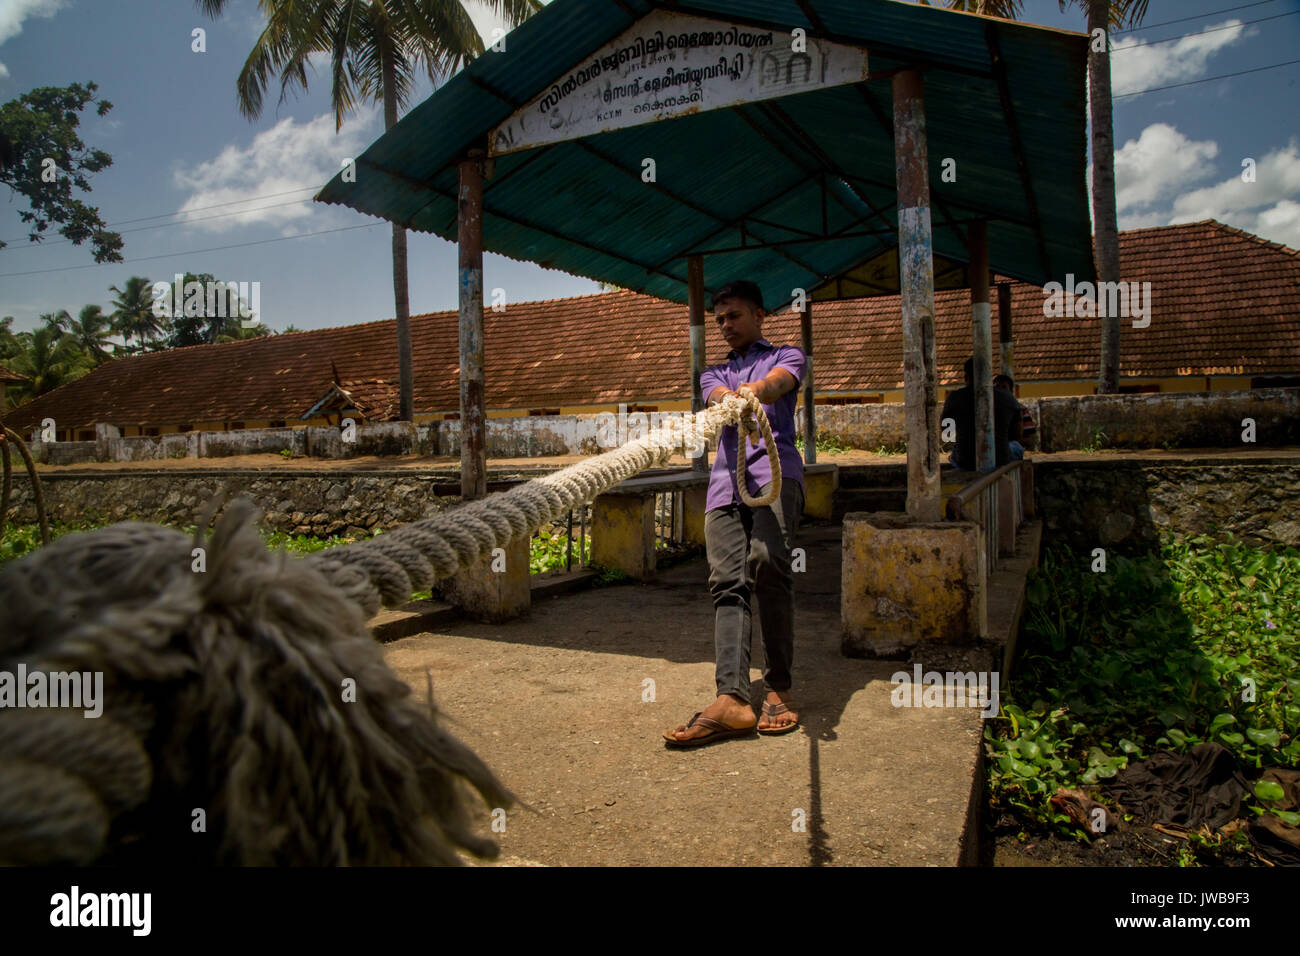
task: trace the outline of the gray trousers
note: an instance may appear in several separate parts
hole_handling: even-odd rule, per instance
[[[754,509],[737,502],[708,511],[705,517],[705,538],[710,569],[709,584],[715,607],[715,646],[717,694],[734,694],[748,701],[751,646],[751,596],[758,598],[760,623],[766,658],[765,683],[770,690],[788,690],[792,684],[794,590],[790,553],[804,504],[803,486],[795,480],[782,481],[781,497],[770,505]],[[766,493],[771,484],[761,487],[760,495]]]

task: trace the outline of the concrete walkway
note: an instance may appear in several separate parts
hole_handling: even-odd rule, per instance
[[[461,623],[396,641],[385,647],[387,661],[422,699],[430,671],[438,706],[458,723],[454,729],[536,813],[514,808],[498,838],[505,863],[556,865],[956,865],[963,856],[963,835],[978,782],[977,767],[982,720],[978,708],[894,708],[889,678],[903,663],[845,659],[839,652],[840,527],[821,522],[800,529],[796,545],[807,550],[807,572],[796,578],[796,690],[802,726],[790,735],[729,741],[694,750],[667,750],[661,732],[682,723],[714,698],[712,609],[703,557],[664,571],[653,582],[584,591],[535,602],[529,618],[504,625]],[[762,651],[755,617],[754,696],[760,693]]]

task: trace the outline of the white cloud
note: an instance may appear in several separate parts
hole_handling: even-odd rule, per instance
[[[510,32],[503,17],[495,10],[481,0],[463,0],[462,4],[483,41],[485,47],[490,46],[494,42],[493,30],[498,28],[506,32]],[[552,0],[543,0],[543,5],[548,4]]]
[[[1205,179],[1214,173],[1213,160],[1220,150],[1214,140],[1192,141],[1168,123],[1155,123],[1146,127],[1137,139],[1131,139],[1115,152],[1114,162],[1117,208],[1122,212],[1129,210],[1136,216],[1142,208],[1174,196],[1189,184]]]
[[[66,0],[0,0],[0,45],[21,33],[23,20],[32,17],[50,18],[65,5]]]
[[[65,5],[66,0],[0,0],[0,45],[21,33],[23,21],[31,17],[50,18]],[[9,77],[9,70],[0,62],[0,78]]]
[[[1171,223],[1189,222],[1212,218],[1295,248],[1300,248],[1300,161],[1300,140],[1293,139],[1285,146],[1256,158],[1255,182],[1243,182],[1239,160],[1232,164],[1237,170],[1231,177],[1217,184],[1178,196],[1173,205]]]
[[[352,116],[337,135],[333,113],[323,114],[305,124],[297,124],[289,117],[257,135],[247,147],[227,146],[218,156],[191,168],[177,171],[174,176],[177,185],[192,192],[179,211],[197,229],[212,232],[224,232],[253,224],[265,223],[286,228],[303,221],[323,206],[310,202],[311,194],[305,187],[318,188],[336,174],[345,158],[356,158],[378,133],[380,112],[375,109]],[[298,189],[304,191],[291,195],[275,195]],[[226,212],[238,214],[209,218]]]
[[[1207,73],[1207,63],[1211,56],[1240,39],[1255,35],[1255,30],[1246,30],[1237,18],[1208,26],[1200,33],[1187,36],[1174,43],[1143,44],[1139,38],[1115,40],[1111,57],[1112,96],[1196,79]]]

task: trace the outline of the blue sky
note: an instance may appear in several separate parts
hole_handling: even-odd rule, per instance
[[[260,119],[250,123],[238,113],[235,80],[261,26],[256,0],[233,0],[221,21],[207,20],[190,0],[0,0],[0,102],[36,87],[94,81],[115,107],[103,118],[83,112],[81,139],[113,155],[114,165],[93,177],[94,192],[80,196],[123,234],[125,263],[94,264],[87,244],[76,247],[56,237],[32,246],[18,215],[22,197],[11,197],[0,212],[0,314],[15,316],[14,330],[34,329],[41,313],[99,303],[109,312],[110,285],[122,285],[131,274],[167,281],[176,271],[209,272],[226,281],[260,281],[262,320],[272,328],[321,328],[391,318],[393,311],[389,228],[355,212],[310,202],[310,196],[333,174],[342,158],[360,154],[383,130],[379,108],[363,107],[336,134],[325,69],[309,77],[309,89],[276,106],[278,82]],[[1134,96],[1120,94],[1256,69],[1300,58],[1300,0],[1151,0],[1145,28],[1117,37],[1113,61],[1117,182],[1121,229],[1213,218],[1300,249],[1300,64]],[[411,313],[456,308],[456,246],[439,238],[409,233]],[[511,302],[598,292],[594,281],[487,254],[484,288],[506,288]],[[1024,21],[1083,31],[1083,15],[1075,8],[1063,14],[1055,0],[1026,0]],[[465,5],[486,38],[497,23],[485,8],[469,0]],[[206,29],[206,53],[191,51],[191,30]],[[1255,182],[1241,181],[1243,158],[1256,160]],[[328,230],[348,230],[269,243],[264,240]],[[432,92],[426,77],[415,102]]]

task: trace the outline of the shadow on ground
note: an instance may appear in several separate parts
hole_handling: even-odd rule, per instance
[[[455,731],[482,755],[536,814],[515,808],[497,838],[510,861],[558,865],[956,865],[976,767],[981,720],[978,710],[892,708],[889,679],[900,663],[844,659],[839,652],[840,527],[814,522],[799,531],[795,545],[807,550],[807,572],[797,577],[795,681],[802,726],[790,735],[727,741],[697,750],[666,750],[661,737],[713,699],[713,607],[703,557],[667,569],[655,581],[564,595],[535,604],[528,619],[503,625],[457,623],[440,632],[405,638],[385,646],[386,661],[422,696],[431,671],[436,702],[456,721]],[[755,613],[753,695],[761,701],[762,646]]]

